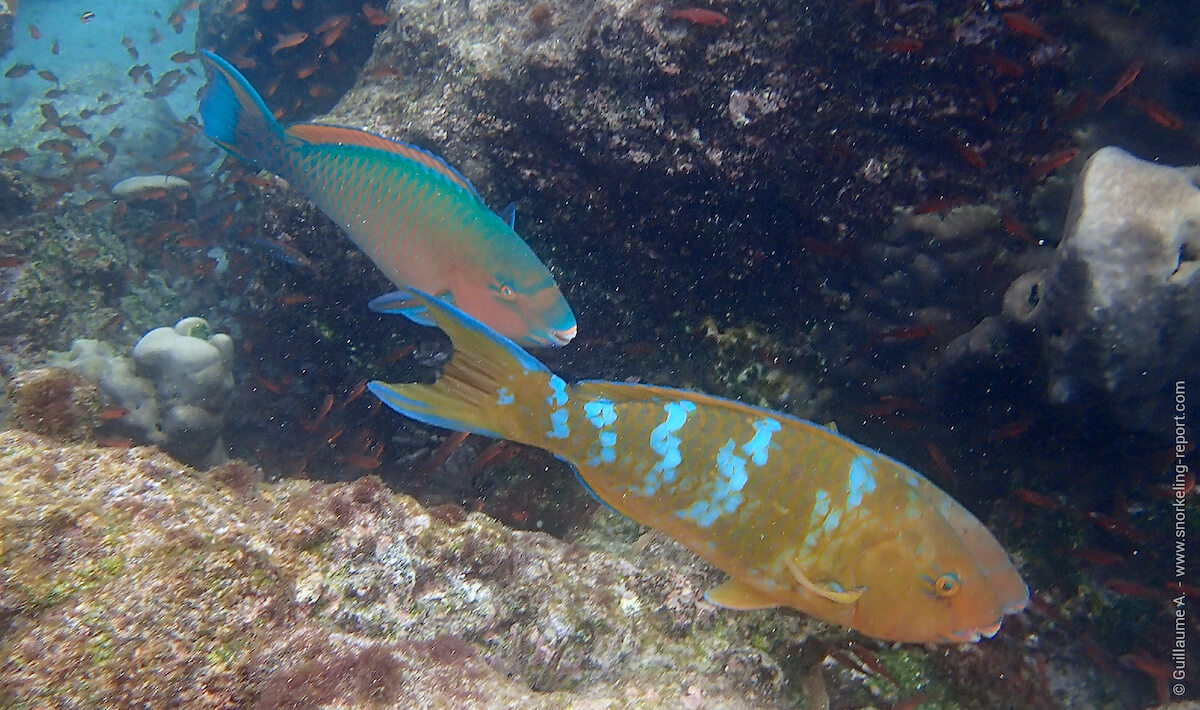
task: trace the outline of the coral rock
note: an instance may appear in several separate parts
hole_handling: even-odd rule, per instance
[[[1100,395],[1125,428],[1161,432],[1173,399],[1167,391],[1178,381],[1200,376],[1200,190],[1196,185],[1197,170],[1166,167],[1141,160],[1115,147],[1098,150],[1085,165],[1074,195],[1063,238],[1049,266],[1016,279],[1005,297],[1005,316],[1010,322],[1032,330],[1039,341],[1049,374],[1047,396],[1052,403],[1067,404]]]

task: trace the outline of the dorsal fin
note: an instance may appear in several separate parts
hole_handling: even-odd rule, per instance
[[[439,157],[421,148],[358,129],[340,126],[309,123],[296,123],[288,126],[285,131],[288,136],[312,144],[350,145],[377,150],[400,156],[417,163],[439,174],[452,183],[464,188],[482,203],[482,198],[477,191],[465,177]]]
[[[515,225],[516,211],[515,202],[510,202],[499,214],[502,220],[508,224],[510,228],[515,230]]]

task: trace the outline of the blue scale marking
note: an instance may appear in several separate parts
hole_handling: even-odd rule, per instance
[[[601,428],[609,426],[615,422],[617,418],[613,402],[606,400],[598,400],[589,402],[584,405],[584,414],[595,428]]]
[[[729,439],[718,452],[716,461],[718,476],[706,499],[695,501],[690,507],[674,512],[677,517],[692,520],[702,527],[708,528],[723,514],[735,512],[744,501],[742,490],[748,481],[746,470],[746,459],[734,453],[736,445],[733,439]]]
[[[511,405],[514,401],[514,395],[509,391],[507,387],[501,387],[498,391],[497,404],[502,406]]]
[[[667,416],[663,422],[652,430],[649,438],[650,446],[661,458],[645,475],[642,493],[647,496],[655,495],[663,483],[673,483],[678,475],[676,469],[682,460],[679,449],[680,439],[674,435],[686,422],[689,413],[696,409],[696,405],[689,401],[667,402],[664,407]]]
[[[760,419],[753,423],[755,433],[749,442],[743,445],[741,449],[756,465],[761,466],[766,464],[769,456],[770,442],[773,432],[781,430],[781,423],[774,419]]]
[[[873,474],[875,468],[874,463],[869,457],[860,455],[855,457],[850,463],[848,475],[848,492],[846,502],[846,509],[855,508],[861,504],[864,495],[871,493],[876,489],[876,483]]]
[[[569,437],[570,433],[568,423],[569,410],[565,409],[556,409],[550,416],[551,430],[545,433],[547,437],[558,439],[565,439]]]
[[[566,404],[568,400],[568,396],[566,392],[566,383],[560,377],[552,374],[549,379],[549,385],[552,391],[551,395],[547,397],[547,403],[556,407],[561,407]]]

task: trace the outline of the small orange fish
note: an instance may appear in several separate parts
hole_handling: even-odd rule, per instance
[[[1027,244],[1034,244],[1034,240],[1020,223],[1010,209],[1006,208],[1001,210],[1001,222],[1004,229],[1011,235],[1019,239]]]
[[[279,298],[280,305],[286,306],[297,305],[307,303],[312,300],[312,296],[301,293],[291,293],[289,294],[285,294]]]
[[[296,75],[298,79],[306,79],[314,75],[320,66],[315,62],[297,69]]]
[[[310,432],[316,431],[325,418],[333,408],[334,398],[334,394],[327,394],[317,411],[316,415],[312,421],[302,425],[303,429]]]
[[[1183,120],[1163,106],[1150,100],[1136,97],[1129,97],[1128,101],[1141,110],[1149,118],[1160,126],[1168,130],[1177,130],[1183,127]]]
[[[183,51],[179,51],[171,55],[170,60],[176,63],[185,63],[193,61],[199,57],[196,54]]]
[[[1010,30],[1017,34],[1032,38],[1048,44],[1053,43],[1054,40],[1036,24],[1027,17],[1018,13],[1010,13],[1002,13],[1000,17],[1003,23]]]
[[[1011,60],[993,53],[985,56],[984,60],[995,73],[1001,76],[1011,77],[1015,78],[1024,75],[1024,70],[1022,66]]]
[[[56,84],[59,83],[59,79],[54,73],[49,70],[41,70],[36,73],[42,79]]]
[[[702,8],[689,7],[685,8],[675,8],[668,10],[667,15],[672,19],[680,19],[694,24],[712,27],[720,27],[725,25],[728,21],[728,17],[719,12]]]
[[[341,408],[344,408],[364,393],[368,381],[363,380],[353,387],[347,399],[342,403]]]
[[[389,16],[383,11],[378,9],[368,3],[364,3],[361,9],[368,23],[373,26],[382,26],[389,23]]]
[[[310,35],[306,32],[301,31],[293,33],[278,35],[278,41],[270,51],[272,55],[282,50],[292,48],[298,46],[306,41]]]
[[[123,418],[130,414],[130,410],[119,406],[111,406],[102,410],[99,414],[99,419],[106,421],[110,421]]]
[[[1000,441],[1021,436],[1027,432],[1032,424],[1031,420],[1018,420],[1007,424],[998,428],[990,434],[989,441]]]
[[[940,197],[928,200],[915,206],[912,211],[912,215],[938,214],[946,212],[964,203],[965,199],[958,197],[949,198],[945,197]]]
[[[61,48],[59,39],[55,38],[52,44],[51,48],[51,52],[54,56],[60,54]]]
[[[328,18],[312,31],[316,34],[323,34],[343,26],[349,23],[350,19],[349,15],[335,15]]]
[[[402,359],[415,352],[415,345],[410,344],[395,349],[386,354],[383,359],[383,364],[392,364]]]
[[[367,455],[351,454],[339,459],[343,462],[355,468],[370,470],[377,468],[382,464],[382,461]]]
[[[273,11],[277,6],[279,0],[263,0],[262,5],[262,9],[265,11]]]
[[[34,40],[39,40],[42,36],[41,32],[34,24],[29,24],[28,27],[29,36]]]
[[[1073,160],[1081,151],[1077,148],[1070,148],[1047,156],[1035,164],[1031,169],[1026,178],[1027,182],[1034,183],[1039,181],[1051,172]]]
[[[330,47],[338,41],[342,35],[347,25],[341,25],[329,31],[328,31],[322,35],[321,44],[324,49]]]
[[[986,162],[980,153],[969,145],[962,143],[958,143],[956,147],[959,153],[968,164],[977,169],[983,170],[986,166]]]
[[[232,16],[240,14],[246,10],[248,6],[248,0],[238,0],[230,5],[227,13]]]
[[[20,148],[11,148],[0,153],[0,158],[12,162],[20,162],[28,157],[28,152]]]
[[[1051,496],[1024,488],[1017,488],[1012,492],[1015,496],[1027,504],[1049,510],[1056,510],[1062,507],[1058,500]]]
[[[69,125],[60,125],[60,131],[69,137],[77,139],[91,141],[91,136],[78,127]]]
[[[899,37],[874,43],[871,48],[881,51],[889,52],[897,54],[908,54],[916,52],[923,48],[923,41],[912,38]]]
[[[38,148],[44,150],[51,150],[58,152],[64,156],[68,156],[74,154],[76,149],[69,141],[58,139],[51,139],[39,144]]]
[[[157,44],[161,42],[163,38],[160,32],[156,28],[152,28],[150,34],[150,40],[149,40],[152,45]]]
[[[1142,61],[1134,61],[1127,67],[1117,79],[1113,87],[1107,92],[1100,97],[1097,103],[1097,109],[1101,108],[1109,101],[1134,82],[1143,66]]]
[[[1164,595],[1157,589],[1138,583],[1126,580],[1118,579],[1109,579],[1104,583],[1104,587],[1124,596],[1153,600],[1157,600],[1162,599]]]

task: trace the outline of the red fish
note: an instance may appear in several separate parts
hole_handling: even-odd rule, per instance
[[[675,8],[668,10],[667,15],[673,19],[682,19],[694,24],[702,25],[712,27],[720,27],[724,25],[728,22],[728,18],[722,13],[716,11],[700,8],[689,7],[685,8]]]
[[[964,198],[956,197],[951,198],[943,197],[927,200],[915,206],[912,211],[912,215],[921,215],[939,213],[943,213],[948,211],[964,202]]]
[[[385,12],[373,6],[368,3],[364,3],[361,9],[368,23],[373,26],[382,26],[388,24],[389,18]]]
[[[1017,34],[1032,38],[1045,43],[1053,43],[1054,40],[1037,25],[1027,17],[1018,13],[1004,13],[1000,16],[1002,22],[1012,31]]]
[[[306,32],[301,31],[288,34],[282,34],[278,35],[278,40],[271,50],[272,55],[282,50],[292,48],[298,46],[306,41],[310,35]]]
[[[1149,118],[1157,124],[1168,130],[1177,130],[1183,127],[1183,121],[1176,115],[1163,106],[1148,99],[1143,99],[1135,97],[1130,97],[1128,101],[1141,110]]]
[[[908,54],[916,52],[923,48],[923,42],[919,39],[899,37],[875,43],[871,46],[876,50],[890,52],[898,54]]]
[[[1033,244],[1034,240],[1017,219],[1010,209],[1004,208],[1001,212],[1001,222],[1004,229],[1010,234],[1027,244]]]
[[[1077,148],[1070,148],[1047,156],[1035,164],[1031,169],[1026,178],[1028,182],[1035,183],[1039,181],[1051,172],[1073,160],[1081,151]]]
[[[1133,83],[1142,69],[1143,63],[1140,61],[1133,61],[1120,75],[1111,89],[1100,97],[1097,104],[1098,109],[1102,107],[1110,100]]]

